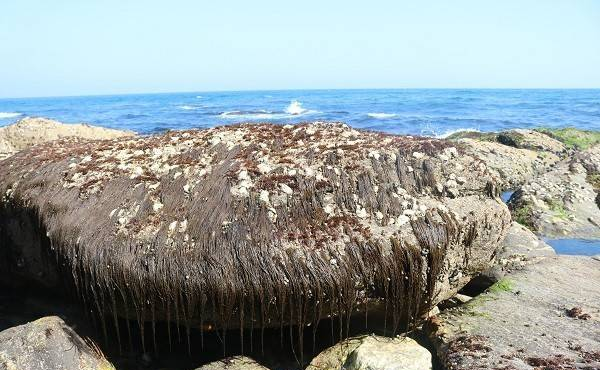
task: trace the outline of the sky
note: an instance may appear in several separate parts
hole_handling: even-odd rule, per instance
[[[56,96],[189,91],[341,88],[600,88],[600,0],[437,0],[403,1],[309,0],[297,1],[273,0],[166,0],[1,0],[0,5],[0,97]]]

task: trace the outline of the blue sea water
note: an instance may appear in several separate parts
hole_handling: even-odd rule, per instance
[[[557,254],[572,255],[600,256],[600,240],[576,239],[550,239],[545,241],[555,250]]]
[[[325,120],[343,121],[355,127],[401,134],[415,134],[433,136],[443,136],[458,130],[492,131],[528,127],[561,127],[570,126],[600,130],[600,90],[504,90],[482,89],[402,89],[398,90],[305,90],[183,93],[99,96],[44,98],[0,99],[0,126],[10,124],[25,116],[42,116],[69,123],[83,122],[107,127],[132,130],[144,134],[159,132],[170,129],[202,128],[241,122],[258,122],[295,123],[304,121]]]

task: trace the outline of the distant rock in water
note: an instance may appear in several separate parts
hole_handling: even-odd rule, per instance
[[[47,142],[67,137],[76,137],[95,140],[106,139],[110,139],[127,136],[134,136],[132,132],[109,129],[82,124],[64,124],[53,120],[42,118],[23,118],[14,124],[4,127],[0,127],[0,160],[1,160],[19,151],[40,143]]]
[[[256,328],[292,324],[302,328],[330,315],[347,317],[372,305],[384,306],[390,330],[402,330],[440,301],[451,296],[479,272],[488,268],[509,226],[510,214],[499,198],[494,178],[484,163],[448,141],[359,131],[342,124],[319,123],[287,126],[265,124],[228,126],[198,131],[170,132],[160,136],[119,138],[107,141],[83,141],[71,138],[30,148],[0,162],[0,271],[8,272],[10,283],[22,277],[50,284],[58,275],[72,280],[89,308],[104,317],[127,316],[142,321],[167,320],[201,328]],[[55,259],[61,267],[53,272],[49,267]],[[57,259],[42,258],[49,250]]]

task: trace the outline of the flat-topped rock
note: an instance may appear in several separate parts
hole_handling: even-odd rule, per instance
[[[344,124],[313,124],[282,126],[266,124],[229,126],[199,131],[170,132],[160,136],[121,138],[105,141],[66,139],[26,149],[0,163],[0,230],[6,243],[1,270],[10,272],[12,281],[25,276],[47,284],[54,280],[44,264],[43,253],[54,253],[83,294],[106,310],[142,320],[165,319],[190,324],[209,322],[211,327],[261,327],[289,323],[304,325],[323,317],[361,309],[370,301],[388,300],[388,314],[397,323],[413,320],[439,301],[451,296],[476,274],[488,267],[511,221],[506,206],[499,200],[494,176],[480,159],[465,154],[454,143],[426,138],[396,136],[355,130]],[[305,315],[296,314],[304,306]],[[89,287],[95,287],[92,298]]]
[[[591,258],[559,256],[546,259],[507,276],[483,294],[463,305],[446,311],[431,319],[427,329],[440,357],[446,368],[454,370],[466,369],[596,369],[600,368],[600,284],[600,262]]]
[[[559,156],[552,152],[531,150],[526,148],[520,148],[508,145],[495,141],[472,139],[469,138],[458,140],[458,143],[464,145],[466,153],[481,158],[500,180],[500,185],[505,189],[513,189],[538,175],[547,171],[560,160]]]
[[[110,129],[82,124],[64,124],[53,120],[42,118],[31,118],[27,117],[20,120],[14,124],[0,128],[0,160],[1,160],[19,151],[38,144],[67,137],[78,137],[84,139],[95,140],[110,139],[122,137],[133,136],[134,133],[125,131]]]

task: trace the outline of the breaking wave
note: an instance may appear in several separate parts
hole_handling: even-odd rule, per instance
[[[461,129],[450,130],[443,133],[434,135],[437,138],[443,139],[448,137],[456,133],[463,132],[481,132],[481,131],[477,129],[467,128],[459,128]]]
[[[246,120],[276,120],[293,118],[313,114],[320,113],[319,111],[306,109],[302,107],[302,103],[294,100],[282,111],[255,110],[243,111],[228,111],[220,113],[219,117],[227,119]]]
[[[11,118],[17,117],[22,115],[22,113],[12,112],[0,112],[0,119]]]
[[[179,108],[183,110],[196,110],[200,109],[200,107],[189,105],[183,105],[178,107]]]
[[[296,100],[293,100],[288,106],[285,111],[287,113],[291,115],[301,115],[309,111],[303,108],[302,107],[302,103]]]
[[[397,116],[397,114],[389,113],[368,113],[367,116],[377,119],[388,119],[393,118]]]

